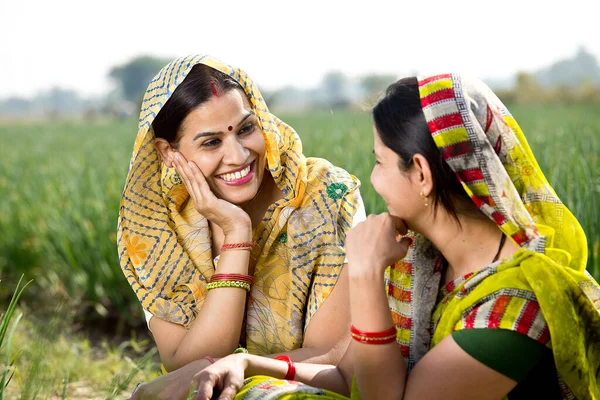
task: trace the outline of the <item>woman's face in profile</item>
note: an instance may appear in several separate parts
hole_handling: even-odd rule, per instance
[[[370,178],[371,183],[376,191],[385,201],[389,213],[402,219],[408,224],[423,210],[423,202],[420,197],[417,185],[412,182],[410,178],[410,173],[402,172],[400,168],[400,160],[399,156],[382,142],[376,128],[374,126],[374,145],[375,163]]]
[[[183,121],[180,130],[179,150],[188,161],[194,161],[203,173],[211,189],[216,196],[234,204],[240,205],[251,200],[257,193],[265,173],[266,155],[266,144],[256,116],[245,94],[235,89],[212,97],[206,102],[191,111]]]

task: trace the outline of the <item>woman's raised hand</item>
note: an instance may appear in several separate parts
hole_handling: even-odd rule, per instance
[[[348,232],[346,239],[346,253],[348,258],[349,274],[354,276],[382,274],[386,267],[396,262],[406,256],[411,239],[403,238],[399,241],[395,240],[398,234],[403,235],[407,233],[407,227],[401,219],[388,213],[384,213],[377,215],[369,215],[367,219],[357,225]]]
[[[177,172],[180,176],[194,202],[194,206],[199,213],[218,226],[223,230],[225,236],[237,234],[246,234],[249,230],[251,233],[251,220],[247,213],[239,207],[222,199],[217,198],[211,190],[203,174],[197,165],[192,161],[188,162],[182,154],[174,151],[173,164]]]

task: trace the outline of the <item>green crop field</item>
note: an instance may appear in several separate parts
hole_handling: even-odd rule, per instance
[[[23,295],[24,320],[34,324],[54,304],[60,304],[69,321],[110,321],[118,335],[127,335],[129,327],[142,324],[142,311],[120,269],[116,249],[116,230],[118,207],[136,132],[136,121],[99,121],[18,123],[0,122],[0,299],[4,310],[20,276],[34,280]],[[562,200],[580,221],[587,235],[589,250],[588,270],[599,280],[600,276],[600,110],[594,105],[563,106],[521,105],[511,109],[527,137],[541,167]],[[306,156],[324,157],[358,176],[362,182],[362,193],[368,213],[383,212],[384,204],[369,184],[369,175],[373,165],[371,120],[367,113],[337,112],[331,113],[279,116],[300,133]],[[38,398],[51,398],[64,389],[56,386],[51,393],[37,393]],[[85,378],[64,370],[71,382]],[[28,345],[17,339],[13,348]],[[112,376],[108,375],[106,384],[110,386]],[[113,349],[106,354],[116,354]]]

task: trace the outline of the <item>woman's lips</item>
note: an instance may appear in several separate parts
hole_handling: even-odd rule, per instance
[[[225,179],[225,175],[231,177],[232,173],[218,175],[216,178],[221,182],[227,185],[234,186],[239,186],[249,182],[252,180],[255,174],[255,167],[256,161],[253,161],[249,166],[249,170],[246,175],[239,178]],[[245,168],[241,170],[243,172]]]

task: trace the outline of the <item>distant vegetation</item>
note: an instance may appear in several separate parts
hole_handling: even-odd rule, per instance
[[[91,119],[104,115],[111,115],[122,118],[137,114],[140,101],[150,80],[170,60],[144,55],[132,59],[124,64],[113,67],[109,72],[109,76],[117,87],[105,95],[95,98],[82,98],[77,92],[56,87],[42,93],[31,99],[16,97],[0,100],[0,118],[47,117],[83,117]],[[508,103],[518,102],[571,103],[600,103],[600,67],[596,58],[582,47],[573,57],[558,61],[547,67],[536,71],[520,72],[507,79],[482,78]],[[388,85],[401,77],[393,74],[372,74],[356,77],[349,77],[338,71],[330,71],[324,75],[319,86],[312,88],[301,88],[288,86],[272,91],[264,91],[263,94],[270,108],[276,111],[292,111],[297,112],[327,108],[334,109],[363,108],[371,104]]]

